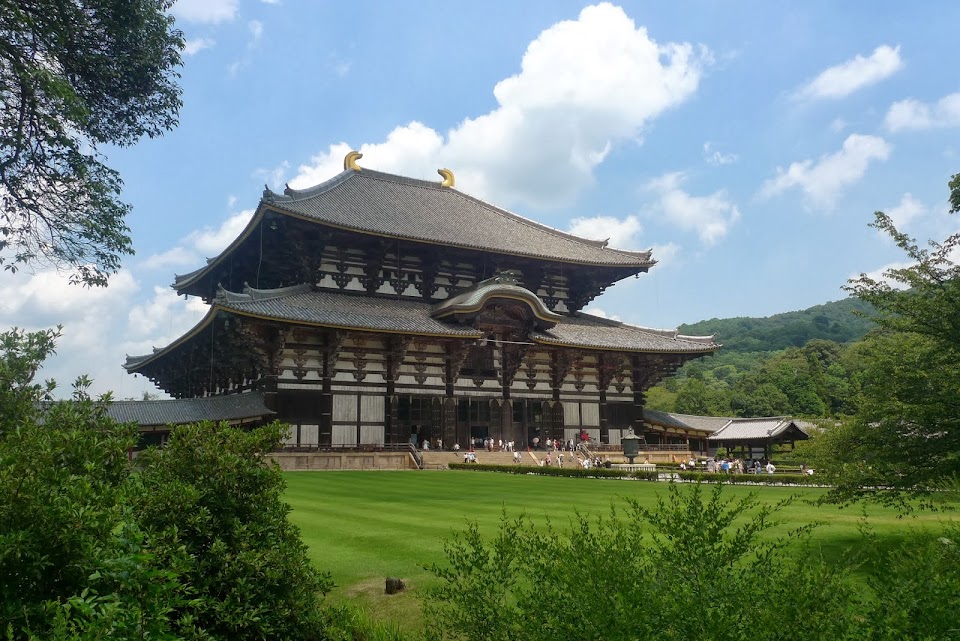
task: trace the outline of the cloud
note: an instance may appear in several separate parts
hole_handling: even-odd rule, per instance
[[[184,54],[188,56],[194,55],[204,49],[211,48],[216,44],[215,40],[208,38],[198,38],[194,39],[190,39],[186,40],[184,48]]]
[[[290,163],[285,160],[275,167],[271,169],[260,168],[254,171],[253,175],[262,179],[270,186],[275,188],[283,185],[285,176],[289,173]],[[231,197],[233,201],[230,206],[232,206],[236,201],[235,197]]]
[[[865,174],[870,162],[877,160],[885,160],[890,156],[891,146],[882,138],[868,135],[852,134],[843,142],[841,150],[832,154],[823,155],[816,163],[809,159],[793,163],[785,170],[778,168],[776,177],[765,182],[759,194],[760,199],[773,197],[798,186],[805,194],[809,205],[824,209],[833,209],[844,188],[859,181]]]
[[[893,132],[912,129],[917,130],[952,127],[960,126],[960,91],[943,97],[933,104],[927,104],[911,98],[893,103],[886,114],[885,123],[886,128]]]
[[[201,23],[219,23],[233,20],[236,15],[238,6],[238,0],[178,0],[173,6],[171,10],[175,17],[188,22]]]
[[[248,24],[248,28],[251,35],[250,46],[257,44],[263,35],[263,23],[258,20],[251,20]]]
[[[830,129],[835,132],[840,132],[848,127],[848,123],[842,118],[839,117],[830,122]]]
[[[584,310],[584,313],[589,314],[603,318],[618,321],[622,321],[622,318],[618,315],[610,315],[603,309],[599,307],[591,307]]]
[[[596,240],[602,240],[609,239],[609,245],[614,248],[635,249],[637,236],[643,229],[637,216],[631,215],[623,219],[610,216],[584,217],[576,218],[571,221],[569,233],[585,238]]]
[[[497,83],[493,90],[498,106],[486,114],[464,120],[444,136],[417,121],[395,128],[384,143],[361,146],[360,151],[369,156],[370,167],[412,175],[434,177],[436,167],[445,166],[455,170],[458,186],[471,193],[506,204],[522,203],[539,207],[567,204],[593,180],[593,170],[618,142],[634,143],[657,116],[686,100],[696,91],[706,56],[689,44],[657,43],[619,8],[606,3],[584,8],[576,20],[562,21],[545,30],[529,45],[523,57],[520,72]],[[348,147],[344,143],[333,145],[302,167],[290,185],[316,184],[341,170],[340,161]]]
[[[864,87],[877,83],[901,69],[903,65],[899,54],[900,48],[881,45],[876,48],[870,56],[866,57],[859,54],[849,60],[825,70],[797,92],[798,97],[808,99],[828,99],[845,97]]]
[[[710,164],[716,166],[721,166],[735,163],[738,159],[738,155],[731,153],[725,154],[714,148],[711,142],[704,142],[703,149],[704,159]]]
[[[893,221],[898,230],[902,231],[905,227],[909,226],[911,222],[926,213],[927,209],[922,203],[914,199],[910,193],[905,193],[897,206],[887,209],[886,212]]]
[[[142,268],[151,269],[191,266],[199,266],[204,258],[216,256],[243,231],[255,211],[252,208],[231,215],[216,228],[207,226],[193,231],[182,239],[179,244],[164,252],[149,256],[142,264]]]
[[[725,189],[706,196],[693,196],[680,188],[686,179],[686,174],[680,172],[666,174],[649,182],[646,187],[657,195],[657,200],[651,207],[652,212],[663,216],[671,223],[685,230],[695,232],[703,243],[710,245],[715,243],[725,236],[730,226],[740,218],[740,212],[737,206],[728,199]]]

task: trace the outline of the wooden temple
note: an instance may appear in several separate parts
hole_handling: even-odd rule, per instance
[[[711,337],[694,337],[631,325],[583,313],[584,307],[613,283],[648,270],[655,263],[650,253],[620,250],[547,227],[456,190],[452,172],[440,169],[443,182],[422,181],[361,168],[351,151],[341,174],[313,188],[275,193],[267,188],[248,226],[223,252],[196,271],[175,278],[176,292],[200,297],[211,306],[202,321],[173,343],[150,354],[127,358],[126,370],[143,375],[176,399],[257,395],[276,418],[291,424],[290,446],[343,447],[442,440],[446,447],[489,436],[525,446],[534,439],[573,439],[583,431],[603,443],[617,444],[626,428],[644,436],[644,392],[689,359],[713,353],[719,347]]]

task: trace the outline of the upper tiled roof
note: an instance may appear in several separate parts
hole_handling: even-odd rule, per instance
[[[546,259],[596,265],[649,267],[654,263],[649,252],[632,252],[608,248],[605,241],[592,241],[571,235],[530,220],[441,184],[364,169],[360,171],[347,170],[332,179],[310,189],[300,190],[287,189],[283,195],[265,191],[262,202],[271,208],[292,213],[339,227],[395,237]]]
[[[217,422],[261,418],[274,413],[264,405],[263,393],[256,392],[248,393],[202,398],[167,400],[130,401],[115,401],[107,407],[107,414],[115,420],[124,423],[136,423],[143,427],[153,427],[193,423],[207,420]]]
[[[805,437],[805,435],[790,417],[770,417],[768,418],[738,418],[730,420],[726,425],[709,437],[710,440],[723,441],[762,440],[775,438],[792,428]]]
[[[675,330],[663,330],[640,327],[583,313],[571,316],[564,316],[562,322],[550,330],[531,334],[531,339],[538,343],[599,349],[659,353],[712,353],[719,348],[711,336],[686,336],[678,334]]]

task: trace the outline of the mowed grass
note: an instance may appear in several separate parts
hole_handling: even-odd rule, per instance
[[[610,507],[629,496],[645,506],[654,507],[658,495],[667,493],[666,483],[530,476],[461,471],[286,472],[287,491],[285,497],[293,509],[290,519],[299,527],[316,566],[331,573],[337,586],[331,598],[359,601],[378,618],[395,621],[408,630],[414,630],[420,614],[419,594],[434,581],[424,565],[443,561],[443,540],[453,537],[470,519],[478,522],[482,532],[493,535],[497,530],[504,508],[509,518],[525,513],[535,522],[565,526],[576,512],[591,514],[609,513]],[[782,534],[806,523],[820,522],[812,538],[828,559],[850,558],[864,542],[859,530],[864,515],[862,509],[812,505],[824,490],[810,488],[754,487],[727,486],[724,494],[736,498],[755,491],[760,502],[774,504],[794,494],[799,497],[780,513],[781,523],[770,534]],[[867,508],[868,523],[883,545],[893,545],[915,529],[938,532],[949,515],[920,512],[903,518],[894,510],[872,505]],[[384,580],[388,575],[403,578],[410,589],[395,598],[383,596]]]

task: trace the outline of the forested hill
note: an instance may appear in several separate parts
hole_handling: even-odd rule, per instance
[[[715,335],[717,341],[723,345],[722,352],[767,352],[802,346],[812,339],[822,339],[843,343],[859,340],[873,327],[872,321],[854,312],[871,313],[871,305],[851,297],[846,299],[815,306],[805,310],[784,313],[762,318],[741,317],[725,319],[713,319],[680,326],[680,333],[688,335]]]

